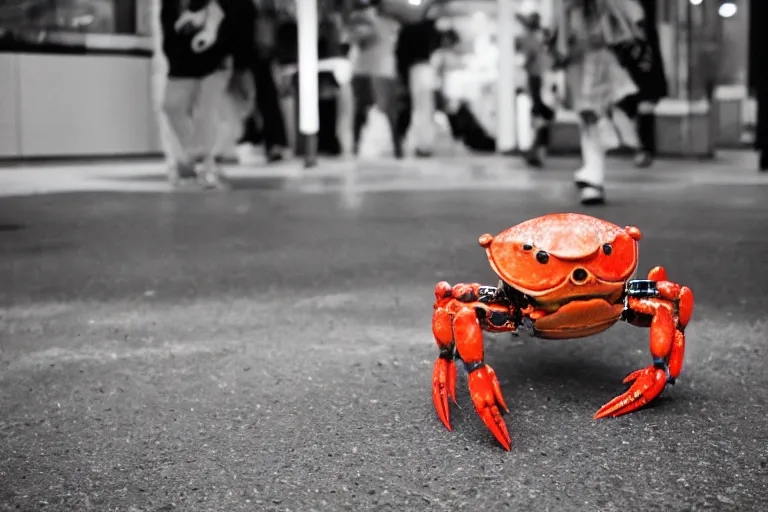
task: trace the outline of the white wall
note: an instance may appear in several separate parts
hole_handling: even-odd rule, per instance
[[[160,150],[151,97],[151,60],[147,57],[108,55],[4,54],[0,57],[0,81],[3,85],[0,94],[0,157],[102,156],[106,155],[153,154]]]

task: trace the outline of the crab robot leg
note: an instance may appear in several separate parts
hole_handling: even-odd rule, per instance
[[[634,325],[650,327],[650,350],[653,357],[653,364],[643,369],[633,372],[625,378],[624,384],[633,383],[628,391],[605,404],[595,415],[595,419],[611,416],[616,417],[633,411],[645,405],[660,395],[668,384],[673,384],[681,371],[684,357],[685,339],[684,330],[691,317],[694,304],[693,294],[689,288],[668,281],[664,268],[656,267],[649,272],[648,281],[640,281],[630,282],[628,303],[627,320]]]
[[[479,284],[459,284],[453,287],[445,281],[437,284],[435,291],[436,299],[434,309],[432,327],[435,340],[441,352],[435,363],[433,373],[433,401],[439,417],[446,427],[451,430],[450,419],[449,398],[455,401],[456,371],[454,361],[457,355],[464,362],[468,375],[468,383],[470,394],[477,412],[498,441],[509,451],[511,440],[507,428],[502,418],[500,409],[508,412],[502,396],[500,385],[493,369],[484,363],[483,340],[482,330],[476,309],[487,307],[477,301]]]

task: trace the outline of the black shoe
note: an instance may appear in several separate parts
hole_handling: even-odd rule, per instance
[[[178,163],[169,170],[169,181],[174,186],[179,186],[187,182],[194,181],[197,179],[197,175],[194,164]]]
[[[645,151],[639,151],[635,156],[634,162],[637,168],[646,168],[650,167],[653,163],[653,158],[649,152]]]
[[[543,147],[536,147],[538,148],[533,148],[525,154],[525,160],[528,165],[535,168],[539,168],[543,167],[544,163],[543,156],[545,152]]]
[[[282,161],[284,157],[283,154],[282,149],[278,147],[273,147],[268,151],[267,156],[267,162],[272,163]]]

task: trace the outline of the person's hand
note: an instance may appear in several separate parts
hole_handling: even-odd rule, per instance
[[[174,29],[178,32],[187,31],[201,28],[204,24],[206,20],[206,13],[205,8],[197,12],[184,11],[177,20],[174,25]]]
[[[203,52],[208,49],[215,44],[217,37],[217,33],[214,31],[203,30],[194,36],[191,42],[191,47],[194,53],[199,53]]]

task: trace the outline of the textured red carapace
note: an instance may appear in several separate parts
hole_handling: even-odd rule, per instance
[[[448,398],[455,398],[455,359],[462,359],[468,372],[470,392],[477,411],[498,440],[509,450],[510,439],[499,408],[506,410],[496,375],[484,361],[482,331],[496,332],[515,331],[526,322],[534,337],[555,339],[578,338],[602,332],[621,319],[638,326],[650,328],[652,365],[629,375],[625,382],[634,382],[630,389],[601,408],[594,417],[617,416],[635,410],[659,395],[681,372],[684,349],[684,331],[693,310],[693,295],[688,288],[667,281],[665,269],[657,267],[650,271],[647,280],[633,280],[638,262],[638,242],[643,238],[638,228],[629,226],[624,228],[594,217],[571,213],[557,213],[529,220],[493,236],[488,234],[481,236],[479,242],[486,251],[490,265],[501,280],[498,287],[481,286],[477,283],[451,285],[446,282],[437,284],[433,320],[433,332],[440,351],[433,374],[433,399],[441,420],[450,430]]]

